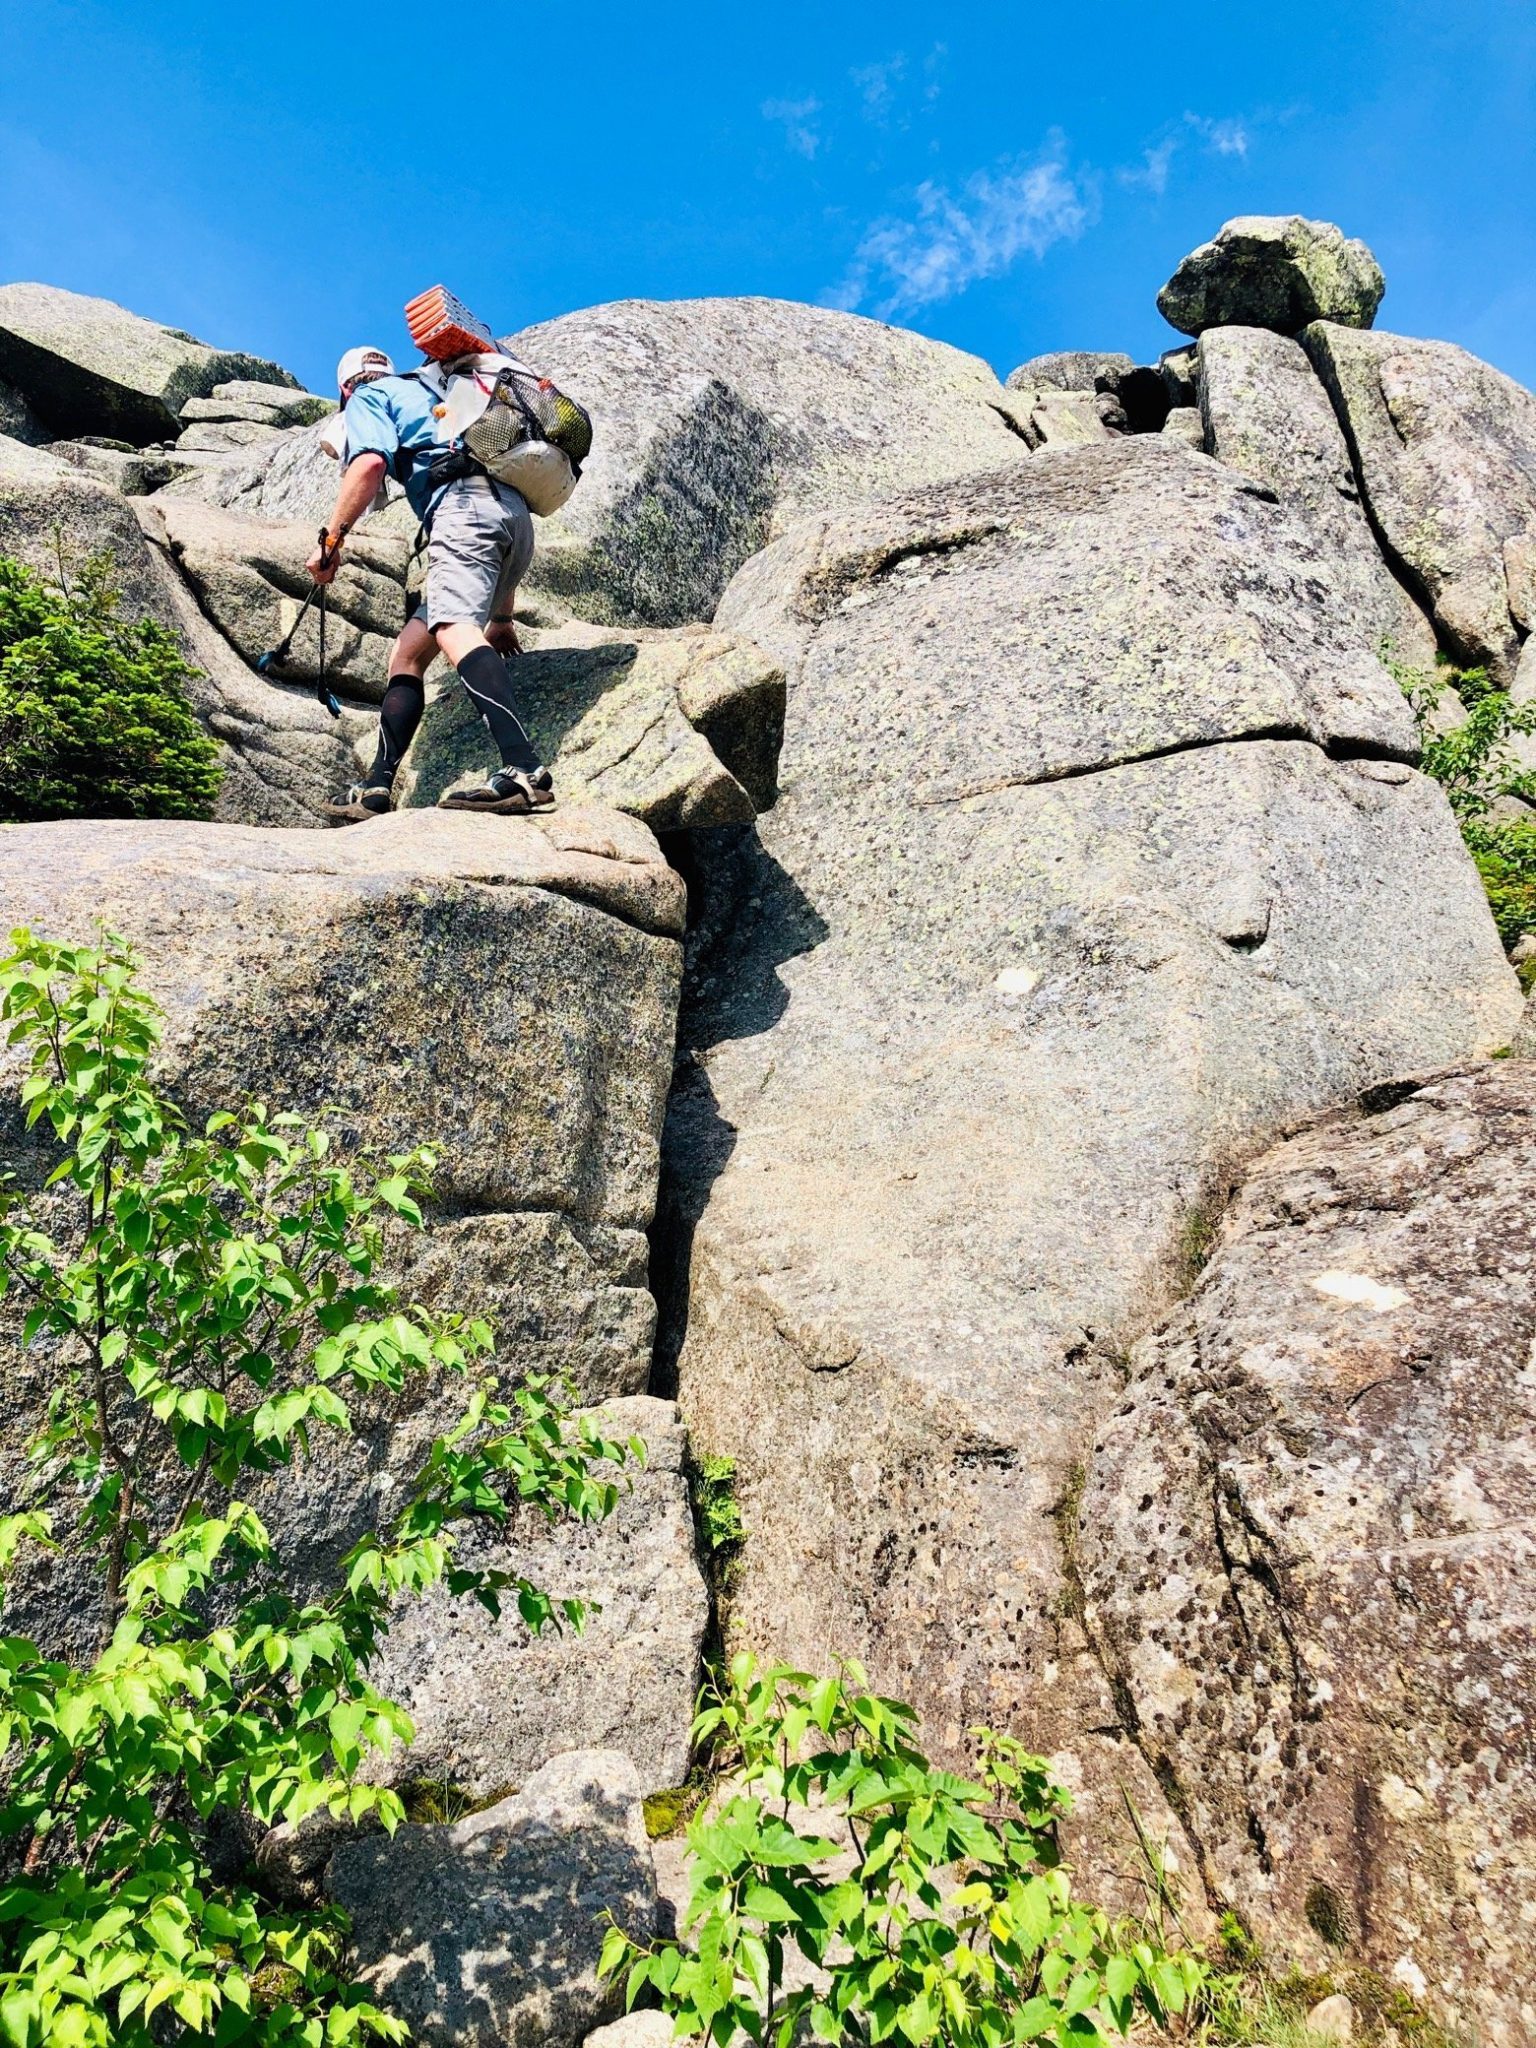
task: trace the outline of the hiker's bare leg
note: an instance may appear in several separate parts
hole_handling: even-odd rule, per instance
[[[473,621],[456,621],[437,626],[435,633],[436,644],[451,663],[457,668],[468,655],[478,648],[488,647],[490,642],[486,633]]]
[[[389,676],[407,672],[422,680],[437,653],[437,642],[426,626],[423,616],[418,612],[408,622],[394,643],[389,660]]]

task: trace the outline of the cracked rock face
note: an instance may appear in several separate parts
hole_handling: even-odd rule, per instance
[[[1527,565],[1536,546],[1536,395],[1453,344],[1350,330],[1322,320],[1301,337],[1345,427],[1372,519],[1407,577],[1422,591],[1446,640],[1463,662],[1488,665],[1496,680],[1509,684],[1531,623]]]
[[[786,663],[789,697],[779,805],[701,861],[681,1040],[692,1056],[670,1110],[665,1224],[689,1318],[677,1369],[682,1407],[701,1450],[736,1456],[750,1541],[735,1609],[751,1641],[813,1669],[836,1650],[866,1656],[880,1686],[916,1700],[941,1746],[982,1720],[1056,1749],[1101,1845],[1110,1835],[1118,1774],[1159,1805],[1082,1636],[1057,1534],[1087,1442],[1116,1397],[1116,1356],[1174,1284],[1184,1217],[1228,1158],[1255,1148],[1287,1119],[1393,1073],[1508,1041],[1521,1003],[1442,793],[1399,761],[1330,759],[1325,746],[1406,747],[1401,705],[1301,519],[1216,464],[1146,435],[797,528],[740,575],[719,614]]]
[[[179,411],[186,399],[209,396],[217,384],[233,379],[252,379],[279,386],[296,386],[297,380],[276,364],[240,352],[220,350],[103,300],[35,283],[0,285],[0,376],[23,394],[33,412],[59,437],[93,434],[117,437],[141,445],[180,432]]]
[[[0,875],[9,918],[61,940],[89,941],[101,917],[139,948],[143,982],[166,1011],[165,1078],[193,1120],[256,1095],[305,1115],[339,1106],[338,1140],[393,1152],[429,1143],[441,1159],[429,1227],[402,1278],[413,1294],[491,1320],[507,1375],[566,1373],[590,1403],[643,1390],[654,1317],[645,1268],[662,1118],[671,1071],[684,890],[642,825],[612,812],[569,806],[549,820],[486,819],[445,812],[398,813],[347,833],[287,832],[161,822],[94,821],[0,828]],[[424,1384],[405,1412],[368,1413],[350,1437],[280,1487],[281,1536],[318,1565],[341,1554],[378,1509],[379,1487],[414,1467],[413,1432],[436,1427],[433,1388]],[[44,1402],[49,1363],[43,1354],[12,1353],[3,1425],[11,1456]],[[39,1597],[45,1624],[92,1626],[62,1564]],[[7,1155],[26,1166],[12,1092],[6,1090]],[[480,1675],[493,1694],[512,1692],[487,1648]],[[519,1655],[519,1633],[497,1637],[503,1657]]]
[[[1002,388],[985,362],[941,343],[851,314],[762,297],[665,302],[633,300],[583,310],[522,331],[505,344],[592,409],[595,443],[576,495],[556,518],[542,523],[532,581],[564,597],[581,617],[627,623],[671,624],[708,618],[735,569],[801,513],[853,504],[917,483],[1015,464],[1027,451],[1008,423]]]
[[[168,496],[157,501],[176,561],[206,615],[251,667],[298,625],[280,674],[287,680],[313,683],[318,675],[320,615],[315,603],[300,617],[311,583],[304,565],[316,542],[313,530],[298,524],[257,521]],[[326,669],[332,688],[342,696],[377,704],[386,688],[391,646],[403,623],[408,545],[402,538],[365,528],[349,541],[336,577],[327,592]]]
[[[1349,450],[1330,401],[1299,342],[1257,326],[1209,328],[1199,339],[1197,375],[1205,451],[1272,490],[1309,521],[1327,554],[1332,575],[1356,605],[1366,635],[1388,643],[1394,658],[1420,669],[1433,667],[1437,642],[1426,616],[1386,565],[1362,505]]]
[[[606,803],[663,832],[748,822],[773,799],[784,708],[783,669],[745,641],[716,633],[602,629],[575,624],[541,636],[514,664],[518,700],[535,747],[554,772],[561,799]],[[450,682],[430,703],[396,797],[409,805],[435,804],[447,790],[480,782],[497,760],[484,726],[465,694]]]
[[[1291,216],[1242,216],[1225,223],[1215,238],[1187,255],[1157,295],[1158,310],[1180,332],[1200,336],[1207,328],[1237,324],[1259,326],[1292,336],[1313,320],[1325,320],[1356,328],[1369,328],[1385,290],[1384,275],[1364,242],[1345,237],[1335,224]]]
[[[1137,1346],[1124,1395],[1097,1437],[1082,1505],[1080,1556],[1089,1627],[1138,1721],[1141,1750],[1176,1777],[1209,1880],[1269,1940],[1324,1966],[1330,1941],[1496,2048],[1519,2048],[1536,2034],[1529,1968],[1536,1888],[1529,1850],[1536,1819],[1531,1701],[1536,1685],[1536,1550],[1531,1537],[1536,1462],[1536,1067],[1511,1060],[1381,1090],[1274,1147],[1246,1175],[1194,1296],[1165,1329]]]

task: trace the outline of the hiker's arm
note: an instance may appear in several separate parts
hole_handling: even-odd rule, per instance
[[[343,476],[327,530],[332,535],[355,526],[371,505],[384,478],[387,465],[383,455],[371,452],[359,455],[349,464]],[[305,565],[316,583],[327,584],[334,578],[339,560],[339,549],[333,550],[327,563],[318,545]]]

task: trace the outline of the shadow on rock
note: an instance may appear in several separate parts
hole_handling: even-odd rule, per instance
[[[765,1033],[782,1018],[791,997],[777,969],[814,949],[828,936],[828,924],[786,870],[764,847],[756,825],[672,835],[664,848],[688,886],[689,918],[677,1061],[662,1140],[661,1175],[651,1239],[650,1286],[658,1307],[652,1390],[672,1399],[677,1389],[677,1362],[686,1336],[694,1233],[715,1184],[735,1148],[735,1126],[721,1115],[707,1069],[709,1050],[718,1043]]]
[[[598,537],[563,577],[551,560],[540,566],[538,580],[572,598],[584,614],[652,625],[669,625],[709,617],[736,568],[764,545],[776,496],[775,461],[780,433],[770,418],[717,379],[710,379],[635,482],[615,503]]]
[[[655,1926],[655,1880],[634,1765],[613,1751],[576,1751],[556,1758],[533,1776],[522,1792],[452,1825],[401,1828],[393,1837],[366,1835],[342,1843],[331,1859],[328,1890],[352,1918],[353,1964],[378,2001],[406,2021],[422,2048],[503,2048],[503,2044],[539,2042],[545,2048],[572,2048],[618,2008],[621,1985],[597,1981],[597,1963],[610,1917],[643,1942]]]

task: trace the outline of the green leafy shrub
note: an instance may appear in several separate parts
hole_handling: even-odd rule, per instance
[[[1536,734],[1536,702],[1517,707],[1508,692],[1496,688],[1483,668],[1460,670],[1443,663],[1431,673],[1387,662],[1408,698],[1420,733],[1423,770],[1443,786],[1482,879],[1502,942],[1509,950],[1527,933],[1536,932],[1536,813],[1531,819],[1494,817],[1491,812],[1502,797],[1517,797],[1536,804],[1536,773],[1522,769],[1511,743],[1515,737]],[[1466,716],[1450,730],[1438,731],[1436,714],[1448,691],[1454,694]]]
[[[627,1448],[573,1423],[554,1388],[534,1380],[505,1401],[490,1370],[487,1326],[402,1306],[377,1272],[383,1219],[419,1228],[426,1155],[338,1163],[323,1128],[253,1106],[191,1130],[152,1078],[160,1022],[122,946],[56,947],[19,931],[0,967],[0,1018],[29,1057],[20,1100],[52,1169],[41,1188],[0,1182],[0,1287],[52,1389],[17,1512],[0,1517],[0,1598],[11,1596],[32,1545],[58,1551],[99,1587],[99,1653],[74,1662],[16,1634],[0,1635],[0,2037],[15,2047],[144,2048],[167,2043],[334,2044],[406,2031],[348,1982],[339,1960],[344,1923],[335,1911],[281,1911],[215,1855],[217,1822],[233,1808],[268,1826],[318,1812],[397,1825],[401,1800],[359,1778],[363,1764],[411,1735],[409,1718],[368,1679],[393,1603],[440,1582],[497,1612],[508,1595],[534,1631],[583,1611],[506,1572],[456,1562],[456,1529],[467,1518],[501,1522],[514,1502],[587,1521],[611,1512]],[[274,1499],[317,1435],[348,1429],[353,1397],[396,1394],[432,1368],[466,1376],[458,1422],[434,1442],[394,1521],[364,1534],[318,1593],[243,1493]]]
[[[727,1564],[741,1548],[747,1537],[736,1493],[736,1459],[722,1454],[700,1458],[695,1465],[693,1491],[697,1518],[703,1543],[712,1560]]]
[[[0,820],[23,822],[78,816],[201,818],[209,816],[222,777],[217,747],[192,712],[185,685],[193,675],[171,634],[152,620],[123,620],[110,554],[91,559],[71,584],[61,564],[58,584],[50,585],[12,559],[0,557]]]
[[[699,2035],[725,2048],[742,2041],[790,2048],[791,2041],[983,2048],[1037,2040],[1101,2048],[1140,2021],[1166,2031],[1203,1991],[1207,1970],[1194,1955],[1167,1952],[1147,1928],[1117,1922],[1073,1897],[1057,1834],[1070,1802],[1043,1762],[1004,1737],[978,1729],[975,1774],[968,1780],[936,1769],[916,1745],[912,1709],[869,1692],[856,1665],[819,1679],[738,1653],[720,1685],[704,1692],[694,1740],[715,1743],[729,1788],[688,1826],[692,1889],[680,1940],[638,1945],[619,1927],[609,1931],[601,1961],[604,1974],[626,1973],[627,2002],[654,1995],[682,2035]],[[791,1946],[819,1973],[816,1981],[786,1990],[786,1955]]]

